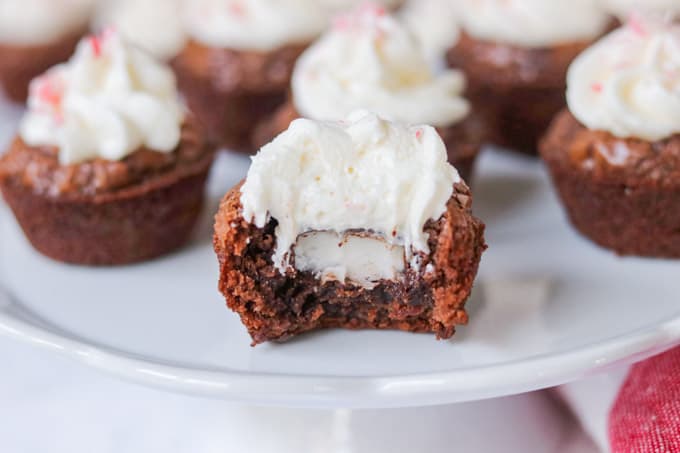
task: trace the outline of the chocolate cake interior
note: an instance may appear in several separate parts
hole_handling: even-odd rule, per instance
[[[409,268],[397,279],[379,281],[371,288],[345,281],[329,280],[323,281],[311,271],[292,271],[284,275],[276,269],[271,259],[274,250],[276,221],[272,219],[264,229],[253,228],[250,238],[239,264],[244,274],[255,282],[261,295],[268,301],[265,307],[258,307],[252,301],[244,308],[264,318],[270,318],[266,331],[253,336],[254,344],[275,337],[282,340],[289,336],[313,329],[324,327],[364,328],[390,328],[421,332],[432,331],[431,321],[434,304],[432,287],[423,279],[421,274]],[[453,333],[442,330],[439,335],[448,336]]]

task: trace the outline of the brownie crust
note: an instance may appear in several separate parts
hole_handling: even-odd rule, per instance
[[[571,222],[577,230],[596,243],[621,255],[670,258],[680,258],[680,139],[680,134],[652,143],[637,139],[622,139],[603,131],[593,131],[586,128],[566,109],[558,115],[541,143],[541,154],[549,169],[555,186]]]
[[[491,141],[498,145],[533,155],[537,154],[538,141],[549,125],[551,120],[566,104],[566,73],[573,59],[590,45],[592,41],[571,43],[545,48],[526,48],[475,39],[462,31],[459,41],[447,54],[448,66],[461,69],[468,75],[468,90],[466,95],[472,102],[474,111],[479,113],[493,129]]]
[[[467,118],[457,124],[447,127],[436,128],[446,145],[449,162],[456,168],[463,179],[469,183],[474,170],[476,160],[482,146],[485,142],[488,131],[485,123],[480,116],[471,113]],[[278,135],[288,129],[291,122],[301,117],[291,100],[289,100],[266,120],[262,121],[254,130],[252,142],[254,148],[258,149],[270,142]]]
[[[206,129],[210,140],[220,146],[224,146],[234,150],[248,152],[253,152],[251,140],[253,129],[262,119],[270,115],[284,103],[295,61],[308,45],[304,44],[285,46],[270,52],[242,51],[220,48],[211,48],[191,40],[184,49],[171,63],[177,77],[179,88],[185,97],[190,108],[203,124]]]
[[[457,184],[454,195],[449,201],[446,212],[438,221],[429,221],[424,230],[429,236],[430,255],[422,255],[423,261],[419,271],[408,269],[401,281],[381,281],[371,290],[347,282],[329,281],[323,283],[311,273],[289,269],[284,276],[274,266],[271,258],[276,245],[275,230],[277,224],[274,219],[261,229],[243,219],[240,198],[240,185],[232,189],[225,197],[216,216],[214,245],[220,266],[219,288],[226,298],[228,307],[239,314],[255,345],[268,341],[282,341],[305,332],[325,328],[368,329],[393,329],[406,331],[435,333],[438,339],[450,338],[455,332],[456,325],[465,325],[469,319],[464,305],[470,294],[482,254],[486,247],[484,240],[484,224],[471,215],[471,196],[466,184]],[[424,272],[430,263],[434,268],[434,272]]]
[[[40,45],[23,46],[0,43],[0,84],[9,99],[17,103],[23,103],[27,100],[29,83],[34,78],[43,73],[56,64],[66,61],[72,54],[80,38],[85,34],[87,30],[82,30],[64,37],[52,43]]]
[[[9,152],[0,159],[0,190],[31,244],[42,254],[62,262],[91,265],[122,265],[150,259],[167,253],[183,245],[189,238],[202,207],[205,183],[214,153],[198,137],[198,131],[188,126],[183,132],[183,138],[177,150],[173,152],[175,163],[141,169],[140,161],[150,161],[150,153],[159,158],[163,155],[147,150],[140,150],[120,162],[97,161],[67,166],[59,166],[55,149],[30,147],[19,139],[15,140]],[[180,160],[179,155],[194,155],[193,160]]]

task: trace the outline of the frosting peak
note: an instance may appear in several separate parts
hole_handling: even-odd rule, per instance
[[[607,131],[618,137],[634,137],[650,141],[656,141],[680,133],[680,26],[656,21],[641,21],[635,18],[625,26],[615,31],[584,52],[573,62],[567,77],[567,99],[570,110],[578,120],[590,129]]]
[[[609,15],[604,11],[598,0],[459,0],[460,4],[461,24],[467,33],[479,39],[526,47],[541,47],[562,44],[568,42],[589,40],[595,38],[604,31],[610,19]]]
[[[143,146],[161,152],[172,152],[179,142],[184,111],[178,99],[174,76],[169,68],[162,66],[140,50],[125,44],[116,32],[108,30],[99,35],[86,38],[80,42],[74,56],[66,63],[56,66],[31,83],[27,113],[21,123],[20,136],[30,146],[54,146],[58,148],[60,163],[71,164],[99,157],[110,160],[120,160]]]
[[[194,0],[185,4],[184,14],[187,33],[195,40],[212,47],[248,50],[269,51],[286,45],[305,43],[314,39],[322,32],[327,22],[327,14],[316,0]]]
[[[424,123],[439,126],[450,126],[468,115],[469,105],[462,97],[465,81],[463,74],[458,71],[449,70],[437,75],[432,72],[423,49],[409,31],[381,6],[374,4],[365,4],[350,14],[337,17],[331,30],[301,56],[295,68],[292,81],[293,99],[296,108],[301,115],[318,120],[333,120],[341,118],[357,109],[368,109],[387,119],[413,124]]]
[[[262,228],[272,217],[278,221],[274,262],[280,271],[287,270],[290,250],[301,234],[316,231],[328,231],[340,234],[354,230],[368,230],[390,244],[404,247],[404,254],[414,267],[418,266],[417,251],[428,252],[427,238],[422,229],[427,221],[441,217],[453,192],[453,184],[460,181],[459,173],[448,163],[445,146],[434,128],[427,126],[410,126],[388,122],[366,112],[356,112],[341,123],[320,122],[304,119],[294,120],[289,129],[263,148],[254,158],[241,192],[244,219]]]

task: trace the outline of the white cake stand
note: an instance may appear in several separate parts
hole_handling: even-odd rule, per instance
[[[28,244],[7,208],[0,209],[0,333],[53,351],[127,380],[174,391],[258,405],[317,408],[397,408],[430,406],[504,396],[554,386],[621,364],[636,361],[680,343],[680,308],[676,303],[680,287],[677,262],[617,257],[578,236],[567,223],[540,162],[500,152],[487,152],[481,159],[474,188],[476,214],[488,224],[489,251],[484,255],[476,290],[469,304],[471,323],[449,341],[435,341],[432,336],[393,332],[362,332],[328,331],[305,335],[289,343],[251,348],[248,336],[235,315],[228,311],[216,289],[217,265],[210,243],[211,217],[222,194],[246,174],[248,158],[226,153],[219,158],[211,178],[208,208],[192,245],[171,256],[136,266],[100,269],[62,265],[40,256]],[[14,117],[5,109],[0,116],[6,139]]]

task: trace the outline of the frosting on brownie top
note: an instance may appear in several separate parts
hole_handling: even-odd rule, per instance
[[[260,150],[254,158],[241,192],[244,219],[261,228],[272,218],[277,221],[274,263],[281,272],[289,267],[289,252],[301,234],[316,231],[333,231],[339,233],[355,230],[369,230],[390,244],[403,246],[405,257],[416,269],[419,264],[417,252],[429,252],[423,227],[429,219],[440,219],[453,192],[453,185],[461,180],[456,170],[448,163],[445,145],[435,129],[429,126],[410,126],[386,121],[371,113],[360,111],[352,114],[343,122],[321,122],[305,119],[295,120],[286,131]]]
[[[660,140],[680,132],[680,26],[656,21],[641,21],[636,19],[630,21],[627,25],[613,32],[581,54],[570,67],[567,78],[567,96],[569,109],[580,122],[590,129],[607,131],[618,137],[634,137],[650,141]]]
[[[630,15],[635,13],[646,14],[650,13],[663,15],[668,14],[677,14],[680,10],[680,0],[603,0],[605,7],[610,11],[623,19],[627,19]]]
[[[102,34],[83,39],[79,44],[74,56],[66,63],[56,66],[31,82],[27,113],[23,118],[20,128],[20,136],[29,146],[53,146],[58,148],[60,164],[73,164],[96,158],[120,160],[142,147],[162,152],[172,152],[179,143],[184,110],[179,100],[174,76],[171,70],[140,50],[125,43],[117,33],[106,29]]]
[[[166,60],[176,56],[181,50],[185,43],[185,36],[180,11],[180,0],[116,0],[101,3],[94,22],[95,28],[101,28],[107,26],[113,26],[128,41],[141,47],[158,58]]]
[[[93,5],[94,0],[0,0],[0,44],[27,45],[34,45],[47,44],[86,28]]]
[[[459,0],[461,24],[467,33],[478,39],[525,47],[546,47],[566,43],[593,39],[605,30],[610,18],[600,4],[600,0]]]
[[[401,18],[418,40],[429,58],[433,60],[440,59],[444,56],[445,52],[456,44],[460,33],[458,23],[460,14],[457,10],[457,2],[449,0],[419,0],[406,3],[399,14]]]
[[[292,80],[293,100],[297,111],[304,117],[320,120],[339,120],[356,109],[368,109],[387,119],[413,124],[423,123],[438,126],[449,126],[463,119],[469,113],[469,103],[462,97],[466,80],[460,71],[448,70],[435,75],[432,71],[422,48],[410,32],[383,8],[374,4],[365,4],[348,15],[338,16],[332,29],[302,54],[295,67]]]
[[[211,47],[258,51],[269,51],[291,44],[299,44],[311,41],[321,33],[327,24],[327,14],[316,0],[193,0],[185,4],[184,15],[187,32],[194,40]]]

